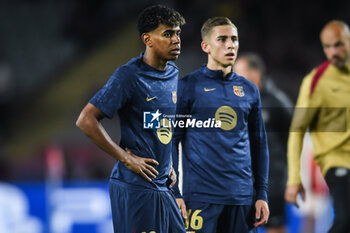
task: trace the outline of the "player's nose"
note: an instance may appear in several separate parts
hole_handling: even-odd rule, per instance
[[[175,44],[181,43],[179,42],[181,41],[180,36],[175,34],[172,38],[172,42]]]

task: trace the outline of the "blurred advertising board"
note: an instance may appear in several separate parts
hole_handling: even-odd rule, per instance
[[[38,182],[10,183],[0,182],[0,232],[3,233],[98,233],[113,233],[110,205],[107,182],[72,182],[61,185],[53,183]]]

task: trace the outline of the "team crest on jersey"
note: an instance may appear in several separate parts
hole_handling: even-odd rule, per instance
[[[240,97],[243,97],[245,94],[242,86],[233,86],[233,90],[234,94]]]
[[[175,105],[177,102],[177,95],[176,91],[172,91],[172,100]]]

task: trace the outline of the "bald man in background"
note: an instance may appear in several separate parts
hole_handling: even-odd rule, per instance
[[[270,211],[270,215],[269,220],[265,227],[267,233],[286,233],[286,223],[287,225],[284,195],[287,174],[286,171],[286,155],[288,132],[292,115],[292,103],[289,99],[281,90],[277,88],[272,79],[267,78],[265,65],[263,60],[258,54],[249,52],[251,53],[244,53],[239,56],[234,66],[234,71],[238,74],[243,76],[253,82],[258,87],[261,96],[262,114],[266,129],[268,139],[268,143],[270,162],[268,192],[268,196]]]
[[[300,88],[299,94],[293,118],[288,141],[288,178],[287,187],[285,193],[285,199],[291,203],[297,204],[296,197],[299,192],[304,198],[304,189],[301,182],[300,173],[300,157],[303,145],[304,134],[308,130],[310,131],[313,145],[313,151],[315,162],[319,165],[324,176],[333,200],[334,210],[334,221],[329,233],[350,233],[350,227],[350,113],[350,34],[349,27],[346,23],[336,20],[332,20],[325,25],[320,34],[320,38],[327,61],[311,71],[304,79]]]

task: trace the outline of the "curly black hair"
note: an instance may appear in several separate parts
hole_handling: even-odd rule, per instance
[[[144,33],[150,32],[156,29],[160,24],[164,24],[170,26],[181,26],[185,24],[185,20],[180,14],[180,13],[168,7],[161,5],[156,5],[145,8],[139,15],[138,18],[138,23],[137,23],[139,34],[141,35]]]

